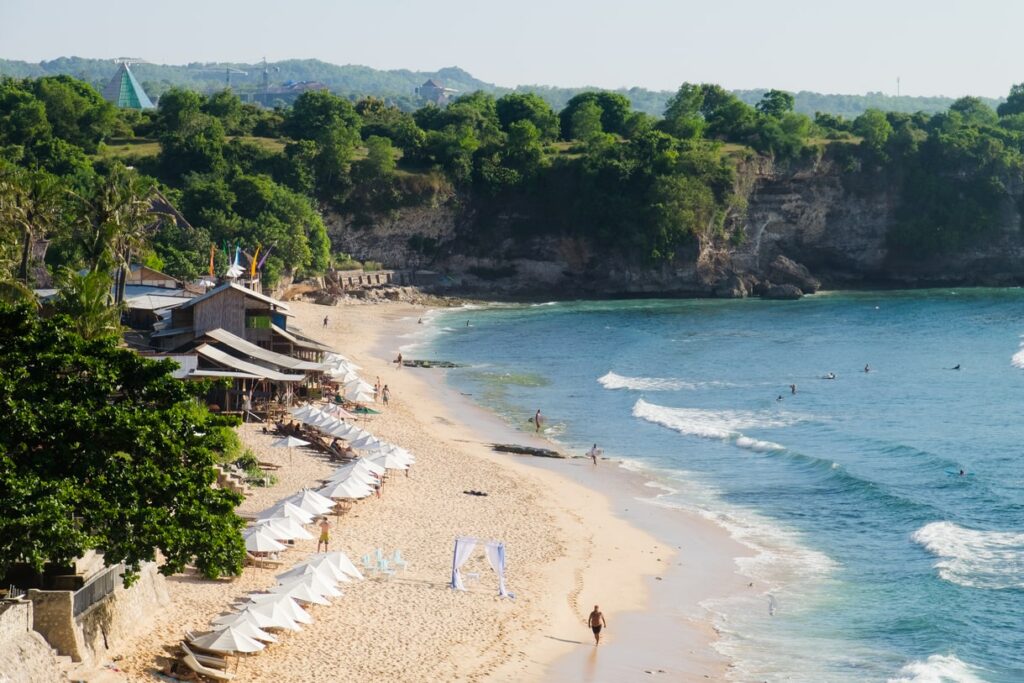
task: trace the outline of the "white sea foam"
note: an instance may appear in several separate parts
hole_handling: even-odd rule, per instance
[[[888,679],[888,683],[981,683],[982,679],[977,676],[973,668],[953,655],[936,655],[929,656],[925,661],[914,661],[901,668],[896,677]]]
[[[940,559],[934,565],[942,579],[962,586],[993,589],[1024,588],[1024,533],[967,529],[951,522],[931,522],[913,533],[912,539]]]
[[[711,387],[721,387],[736,386],[727,382],[711,381],[688,381],[676,378],[640,377],[622,376],[612,370],[596,380],[606,389],[615,390],[621,389],[639,391],[661,391],[694,390]]]
[[[788,426],[797,422],[798,418],[787,414],[775,413],[768,414],[745,411],[716,411],[687,408],[672,408],[649,403],[640,398],[635,404],[632,411],[634,416],[671,429],[686,435],[729,441],[739,447],[760,452],[784,450],[784,446],[774,442],[755,439],[744,435],[741,430],[753,428],[776,428]]]

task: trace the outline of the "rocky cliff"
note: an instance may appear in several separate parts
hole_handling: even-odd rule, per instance
[[[524,221],[516,206],[483,222],[468,199],[453,197],[438,206],[401,210],[358,229],[345,216],[328,215],[327,223],[335,248],[395,269],[436,271],[459,293],[495,297],[612,296],[706,296],[735,297],[753,294],[790,299],[823,287],[918,286],[937,284],[1007,284],[1024,282],[1024,238],[1021,233],[1020,201],[1007,201],[999,230],[970,248],[942,258],[893,257],[886,244],[900,204],[898,169],[849,169],[828,155],[795,168],[778,171],[766,158],[742,162],[736,173],[736,193],[745,198],[746,210],[729,218],[724,236],[701,239],[677,253],[672,262],[652,267],[617,251],[601,249],[579,237],[539,236],[521,237],[515,227]],[[1024,188],[1010,188],[1014,197],[1024,196]]]

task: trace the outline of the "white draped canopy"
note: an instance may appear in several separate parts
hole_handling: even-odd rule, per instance
[[[513,598],[515,596],[507,591],[505,581],[505,547],[503,542],[492,540],[484,540],[468,537],[457,537],[454,543],[451,588],[462,591],[466,590],[462,575],[461,568],[470,558],[477,546],[483,547],[490,566],[497,576],[499,584],[499,596]]]

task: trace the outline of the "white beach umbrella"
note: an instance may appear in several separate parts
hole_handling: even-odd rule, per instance
[[[301,583],[291,583],[287,585],[279,585],[269,590],[273,593],[289,596],[301,602],[324,605],[328,605],[329,603],[322,594],[305,584]]]
[[[314,572],[300,575],[279,582],[278,588],[289,589],[294,586],[302,585],[309,588],[311,591],[324,597],[340,597],[343,593],[335,587],[337,582],[332,576],[327,576],[315,571]]]
[[[368,391],[361,389],[354,389],[352,390],[346,390],[344,395],[346,399],[354,403],[372,403],[374,400],[374,395],[372,389]]]
[[[259,515],[260,517],[269,518],[279,517],[283,515],[291,518],[303,525],[312,523],[314,515],[306,511],[287,500],[284,500],[277,503]]]
[[[245,606],[245,611],[251,612],[258,620],[263,619],[269,622],[261,628],[276,628],[297,631],[301,630],[300,622],[294,618],[289,604],[281,600],[262,600],[253,602]],[[289,602],[295,602],[289,599]]]
[[[341,467],[335,470],[326,480],[330,482],[339,482],[354,479],[375,486],[379,481],[375,475],[383,474],[385,469],[375,463],[371,463],[363,459],[359,459],[353,463]]]
[[[314,559],[321,557],[337,564],[338,568],[352,578],[363,579],[363,575],[351,561],[345,553],[341,551],[330,551],[332,552],[319,553],[310,557]]]
[[[362,450],[369,450],[381,446],[383,442],[381,442],[378,438],[371,435],[364,436],[349,442],[349,444],[352,448]]]
[[[304,489],[286,499],[303,509],[316,515],[323,515],[333,510],[334,502],[330,499],[310,489]]]
[[[253,593],[248,596],[253,605],[258,605],[273,604],[280,608],[285,615],[296,624],[312,624],[314,621],[313,617],[292,597],[278,593]]]
[[[330,497],[324,489],[331,485],[347,483],[358,488],[364,487],[372,491],[380,484],[379,480],[365,469],[358,469],[335,474],[326,480],[325,486],[317,491],[324,495]]]
[[[307,405],[292,408],[289,412],[292,417],[300,420],[310,415],[312,411],[317,411],[318,409],[308,403]]]
[[[190,643],[196,646],[209,651],[231,654],[236,653],[248,653],[263,650],[265,645],[246,635],[233,626],[228,626],[219,630],[208,633],[198,637]]]
[[[372,495],[373,489],[367,483],[349,480],[331,483],[322,489],[320,489],[320,493],[333,499],[344,500],[360,499]]]
[[[294,579],[310,574],[318,575],[325,580],[335,584],[341,582],[349,582],[352,580],[336,566],[326,559],[321,557],[316,559],[316,565],[312,560],[300,563],[296,565],[286,572],[280,574],[276,577],[279,583],[286,583]]]
[[[330,577],[335,584],[340,583],[348,583],[353,580],[346,572],[341,569],[339,563],[335,560],[324,555],[319,554],[310,557],[305,564],[310,567],[319,572],[324,576]]]
[[[399,470],[404,470],[408,469],[408,464],[402,459],[396,455],[387,451],[382,451],[375,454],[367,455],[368,459],[388,469]]]
[[[277,642],[277,638],[271,634],[263,630],[257,625],[253,616],[248,613],[236,613],[236,619],[228,623],[224,623],[215,625],[214,631],[226,628],[231,628],[255,640],[267,643]]]
[[[333,426],[330,430],[326,432],[329,436],[345,439],[347,440],[352,438],[354,427],[344,422],[339,421],[338,423]]]
[[[289,517],[278,517],[274,518],[265,518],[256,521],[251,529],[264,528],[266,533],[278,540],[310,540],[314,537],[297,522],[293,519]]]
[[[356,463],[357,468],[376,476],[382,476],[385,472],[385,468],[379,464],[366,459],[360,458]]]
[[[277,448],[287,448],[289,453],[289,462],[291,462],[293,455],[293,448],[309,445],[309,442],[290,435],[289,436],[277,439],[271,442],[271,446]]]
[[[212,620],[211,624],[216,628],[222,626],[235,624],[240,622],[247,621],[262,629],[265,628],[279,628],[275,624],[273,619],[260,613],[256,613],[249,610],[247,604],[246,608],[239,611],[221,615]]]
[[[285,550],[286,546],[280,543],[268,533],[264,531],[258,531],[245,537],[245,549],[252,552],[273,552]]]

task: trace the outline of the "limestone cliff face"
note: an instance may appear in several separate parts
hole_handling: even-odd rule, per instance
[[[886,245],[900,202],[898,172],[892,169],[844,170],[827,156],[794,169],[778,170],[765,158],[742,163],[737,172],[737,192],[746,198],[746,211],[726,222],[730,237],[698,240],[678,252],[672,263],[651,267],[621,253],[604,251],[578,237],[520,237],[513,226],[524,218],[513,213],[491,218],[482,226],[469,201],[452,198],[437,207],[401,210],[363,229],[356,228],[343,216],[328,216],[327,225],[336,249],[398,269],[428,269],[448,275],[458,292],[488,296],[717,296],[776,295],[783,299],[818,289],[871,285],[1004,284],[1024,282],[1024,238],[1017,201],[1006,201],[1001,229],[971,248],[940,259],[893,259]],[[1009,188],[1014,198],[1024,196],[1024,188]]]

